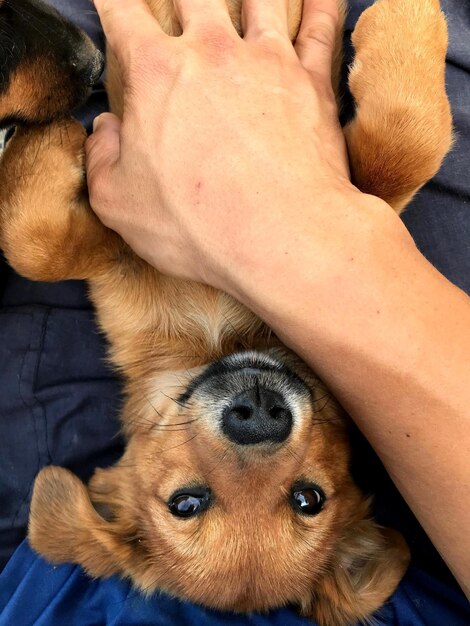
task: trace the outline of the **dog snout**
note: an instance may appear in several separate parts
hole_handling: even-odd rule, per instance
[[[285,400],[280,393],[256,384],[255,386],[236,395],[228,406],[224,409],[222,419],[222,432],[233,442],[240,445],[251,445],[267,443],[282,443],[289,437],[293,424],[293,416]]]

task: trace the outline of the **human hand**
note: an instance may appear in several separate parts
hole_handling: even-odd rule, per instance
[[[349,182],[347,155],[331,84],[331,65],[338,25],[337,0],[306,0],[302,25],[294,51],[287,32],[287,2],[283,0],[245,0],[243,7],[243,39],[235,32],[224,0],[175,0],[184,35],[178,38],[165,36],[143,0],[95,0],[108,41],[120,64],[124,83],[124,112],[122,122],[109,113],[99,117],[87,145],[87,168],[91,205],[105,224],[120,233],[136,252],[161,271],[228,289],[238,274],[265,262],[267,250],[299,245],[299,232],[308,224],[317,237],[306,244],[318,248],[318,255],[326,259],[325,239],[333,251],[332,230],[336,232],[337,245],[341,247],[359,218],[350,212],[351,196],[359,193]]]

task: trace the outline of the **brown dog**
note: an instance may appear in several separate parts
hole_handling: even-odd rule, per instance
[[[208,287],[164,277],[133,254],[118,236],[106,230],[90,211],[84,192],[82,163],[83,129],[74,121],[62,120],[46,126],[18,128],[6,151],[1,168],[0,243],[12,265],[22,274],[35,280],[88,279],[99,322],[109,338],[111,359],[125,378],[127,398],[122,417],[128,444],[122,460],[113,468],[97,471],[87,488],[66,469],[46,468],[37,477],[32,504],[29,535],[32,546],[54,563],[69,561],[81,564],[92,576],[124,575],[147,593],[157,588],[220,609],[240,611],[266,610],[292,603],[323,626],[342,626],[370,616],[391,595],[407,567],[408,553],[401,537],[369,520],[368,502],[350,479],[347,424],[340,409],[314,374],[276,339],[263,323],[229,296]],[[353,39],[357,55],[348,80],[357,105],[356,118],[345,128],[354,180],[362,190],[381,196],[399,211],[438,168],[451,143],[451,119],[443,81],[448,30],[437,0],[380,0],[360,18]],[[148,0],[153,11],[169,34],[179,33],[171,0]],[[114,111],[122,111],[118,67],[110,58],[109,91]],[[300,20],[301,1],[291,0],[291,35],[294,40]],[[0,97],[3,112],[15,101],[14,83]],[[234,23],[240,25],[240,0],[228,1]],[[16,72],[28,72],[27,63]]]

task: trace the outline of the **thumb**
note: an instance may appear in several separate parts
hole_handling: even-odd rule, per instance
[[[95,118],[93,125],[93,132],[86,141],[85,145],[87,180],[91,205],[99,210],[103,197],[106,198],[106,194],[110,186],[112,169],[118,161],[120,156],[120,138],[121,122],[118,117],[110,113],[104,113]]]
[[[327,81],[331,84],[332,65],[337,39],[339,23],[338,0],[304,0],[302,21],[295,46],[297,54],[302,64],[315,78]]]

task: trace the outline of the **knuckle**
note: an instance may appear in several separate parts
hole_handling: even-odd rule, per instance
[[[195,48],[200,49],[201,43],[206,55],[214,62],[218,64],[227,62],[233,58],[236,50],[236,42],[227,29],[223,26],[211,26],[200,28],[197,33],[197,38],[195,41]]]
[[[130,71],[139,72],[150,64],[154,63],[156,51],[154,47],[154,42],[146,38],[140,38],[138,42],[133,47],[129,49],[129,67]]]
[[[274,29],[266,29],[261,32],[257,38],[255,44],[254,44],[261,53],[263,59],[279,64],[281,64],[287,60],[293,55],[290,54],[293,50],[291,42],[285,38],[282,33]]]
[[[105,26],[106,24],[107,34],[113,34],[119,31],[119,25],[126,19],[122,14],[121,7],[112,0],[102,0],[99,10],[100,20]]]
[[[286,39],[285,35],[281,32],[274,28],[265,29],[260,32],[259,40],[265,48],[271,48],[277,50],[286,48]]]
[[[101,0],[100,7],[100,14],[106,16],[110,16],[113,12],[114,6],[113,0]]]
[[[173,66],[171,59],[173,55],[167,53],[162,55],[162,48],[158,46],[153,38],[143,38],[129,51],[128,70],[128,75],[129,79],[139,81],[149,79],[155,83],[155,76],[163,76],[171,73]]]
[[[337,30],[337,19],[331,14],[325,12],[318,15],[316,20],[311,24],[303,28],[299,36],[298,43],[303,46],[307,46],[311,44],[312,41],[328,48],[333,48],[336,40]]]
[[[90,203],[94,210],[102,217],[106,215],[106,209],[109,202],[109,195],[106,183],[103,174],[100,170],[94,169],[89,173],[87,178],[88,188],[88,192]]]

